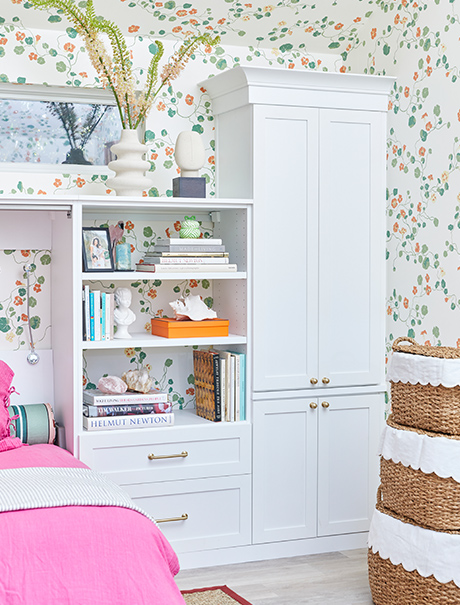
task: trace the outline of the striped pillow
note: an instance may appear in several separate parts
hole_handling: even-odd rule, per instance
[[[8,409],[11,419],[12,417],[11,435],[19,438],[24,443],[32,444],[45,443],[53,443],[55,439],[56,433],[53,411],[49,403],[17,405],[11,404]],[[15,415],[17,418],[13,419]]]

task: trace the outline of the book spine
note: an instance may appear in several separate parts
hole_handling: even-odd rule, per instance
[[[167,403],[161,404],[139,404],[127,405],[97,406],[85,403],[83,403],[83,415],[87,417],[123,416],[134,415],[158,413],[170,413],[172,410],[171,404]],[[165,409],[160,409],[161,405]]]
[[[240,420],[246,420],[246,357],[244,353],[241,353],[240,356]]]
[[[160,256],[156,257],[149,257],[148,260],[148,264],[159,264],[163,265],[174,264],[228,264],[230,260],[226,257],[201,257],[197,256],[185,257],[165,257]],[[146,263],[147,259],[144,259],[144,263]]]
[[[90,340],[93,341],[95,340],[95,326],[94,305],[94,292],[90,290],[89,294],[90,306]]]
[[[85,323],[86,339],[87,341],[91,340],[90,335],[90,298],[89,293],[90,295],[89,285],[85,285],[84,287],[85,299]]]
[[[226,369],[226,360],[224,357],[220,357],[220,375],[221,381],[220,379],[221,385],[221,418],[223,422],[227,420],[226,416],[227,402],[227,391],[226,387],[228,379]]]
[[[110,340],[113,340],[114,336],[114,310],[115,304],[114,299],[114,295],[112,292],[110,295],[110,319],[109,317],[110,325]]]
[[[148,428],[166,426],[174,424],[174,413],[167,413],[165,414],[149,414],[108,417],[100,417],[92,418],[83,416],[83,427],[87,430],[129,429]]]
[[[94,290],[94,341],[101,341],[101,318],[100,320],[101,312],[100,304],[101,300],[100,294],[102,293],[98,290]]]
[[[106,294],[105,292],[101,292],[101,340],[106,340]]]
[[[192,257],[196,256],[211,257],[228,257],[229,253],[223,250],[219,251],[201,250],[196,247],[192,250],[190,246],[188,250],[182,250],[183,247],[175,247],[177,248],[181,248],[181,250],[166,250],[154,248],[156,249],[152,252],[149,252],[144,255],[144,259],[150,258],[161,257],[172,257],[185,256]]]
[[[222,417],[221,412],[221,390],[220,367],[220,361],[219,354],[213,351],[213,362],[214,384],[215,413],[215,421],[221,421]]]
[[[87,341],[87,336],[86,329],[87,331],[86,315],[85,304],[86,306],[85,296],[85,292],[83,288],[82,293],[82,337],[83,341]]]
[[[230,421],[233,422],[235,421],[235,359],[233,355],[230,355],[230,399],[229,403],[230,411]]]
[[[173,246],[165,245],[164,246],[156,245],[154,249],[154,253],[190,253],[194,254],[199,253],[225,253],[225,245],[196,245],[192,246],[186,245],[177,245]]]
[[[110,328],[111,306],[111,298],[112,294],[111,293],[107,293],[105,294],[106,306],[106,313],[105,330],[105,334],[106,340],[110,340]]]
[[[240,365],[241,359],[238,354],[231,354],[235,361],[235,378],[234,382],[235,390],[235,420],[237,421],[241,420],[240,413]]]
[[[164,403],[168,402],[168,393],[149,394],[129,395],[91,395],[89,391],[83,391],[83,402],[92,405],[118,405],[145,404]]]
[[[179,272],[183,271],[188,272],[201,271],[199,272],[214,271],[224,271],[226,272],[237,271],[237,264],[231,264],[216,265],[208,264],[193,264],[159,265],[152,263],[139,263],[135,265],[137,271],[157,272]]]
[[[155,246],[182,246],[186,245],[196,247],[194,246],[205,245],[209,246],[218,245],[222,245],[222,239],[218,238],[177,238],[161,239],[161,238],[155,241]]]

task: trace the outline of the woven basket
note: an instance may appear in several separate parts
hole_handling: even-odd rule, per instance
[[[460,590],[453,581],[445,584],[440,583],[432,576],[424,578],[415,570],[411,572],[406,571],[402,565],[393,565],[389,559],[382,559],[378,553],[374,553],[369,548],[368,553],[368,565],[369,581],[373,602],[377,605],[456,605],[460,604]]]
[[[448,388],[441,385],[437,386],[396,382],[391,381],[391,407],[394,421],[407,427],[412,427],[449,435],[460,435],[460,386]],[[399,352],[448,359],[460,359],[460,349],[445,347],[436,347],[417,344],[413,338],[401,337],[394,341],[392,348],[394,352]],[[407,344],[400,344],[405,340]]]
[[[460,605],[460,588],[452,581],[445,583],[439,582],[434,576],[424,577],[415,570],[409,572],[405,570],[402,564],[394,565],[390,559],[382,559],[378,553],[373,553],[371,548],[368,548],[368,567],[369,583],[373,600],[376,605]],[[418,525],[403,515],[397,514],[383,506],[382,502],[377,502],[376,509],[383,513],[406,523]],[[443,530],[447,533],[460,536],[460,531]]]
[[[385,508],[412,520],[417,524],[428,529],[439,530],[460,530],[460,484],[452,478],[442,478],[434,473],[426,474],[420,470],[415,470],[402,464],[381,457],[380,466],[380,475],[381,483],[378,493],[378,499]],[[435,437],[437,433],[401,426],[394,422],[392,414],[387,420],[388,426],[397,429],[410,430],[419,434]],[[458,442],[459,437],[445,436]]]

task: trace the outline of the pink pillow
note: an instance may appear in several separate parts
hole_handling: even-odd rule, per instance
[[[0,360],[0,441],[10,436],[10,430],[11,420],[8,409],[9,403],[9,397],[14,388],[10,385],[14,376],[14,373],[10,367],[4,362]]]

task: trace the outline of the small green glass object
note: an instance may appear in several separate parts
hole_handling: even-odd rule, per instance
[[[199,222],[197,221],[195,216],[185,216],[181,224],[181,228],[179,234],[181,238],[199,238],[201,233],[200,228]]]

